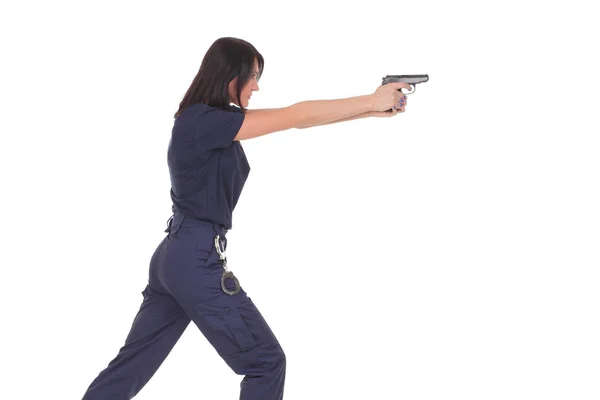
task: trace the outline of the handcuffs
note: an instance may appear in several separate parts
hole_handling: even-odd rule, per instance
[[[215,246],[218,254],[220,258],[219,262],[223,264],[224,271],[221,277],[221,288],[225,293],[233,296],[238,293],[242,289],[238,280],[232,272],[228,270],[227,266],[227,262],[225,250],[225,246],[221,251],[221,246],[220,235],[217,234],[214,240]],[[225,280],[229,278],[235,282],[236,286],[235,290],[231,291],[226,288],[225,284]]]

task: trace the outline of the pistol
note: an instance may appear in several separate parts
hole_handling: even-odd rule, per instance
[[[408,94],[412,94],[417,90],[415,85],[420,83],[427,82],[429,78],[427,74],[422,74],[420,75],[387,75],[382,78],[382,86],[388,83],[395,82],[402,82],[410,84],[413,88],[411,92],[405,93],[401,92],[407,95]],[[402,87],[401,89],[397,90],[402,91]]]

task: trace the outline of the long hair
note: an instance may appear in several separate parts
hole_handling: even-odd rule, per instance
[[[240,95],[243,88],[250,80],[253,72],[254,63],[255,59],[259,66],[257,81],[261,77],[264,65],[264,58],[253,45],[244,40],[231,37],[224,37],[216,40],[207,51],[203,59],[198,72],[184,96],[174,117],[178,117],[182,110],[196,103],[202,103],[225,110],[230,110],[230,101],[228,91],[228,85],[234,78],[238,77],[236,88],[237,101],[243,113],[247,112],[242,106]]]

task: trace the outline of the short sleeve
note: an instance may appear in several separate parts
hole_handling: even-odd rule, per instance
[[[230,111],[225,111],[219,108],[211,107],[204,113],[198,115],[195,126],[195,142],[201,150],[209,150],[217,148],[225,148],[231,145],[240,129],[246,114]]]

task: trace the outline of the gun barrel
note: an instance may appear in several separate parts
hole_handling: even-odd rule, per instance
[[[403,82],[411,84],[416,84],[420,83],[427,82],[429,78],[427,74],[422,74],[418,75],[388,75],[383,78],[384,83],[397,82]]]

